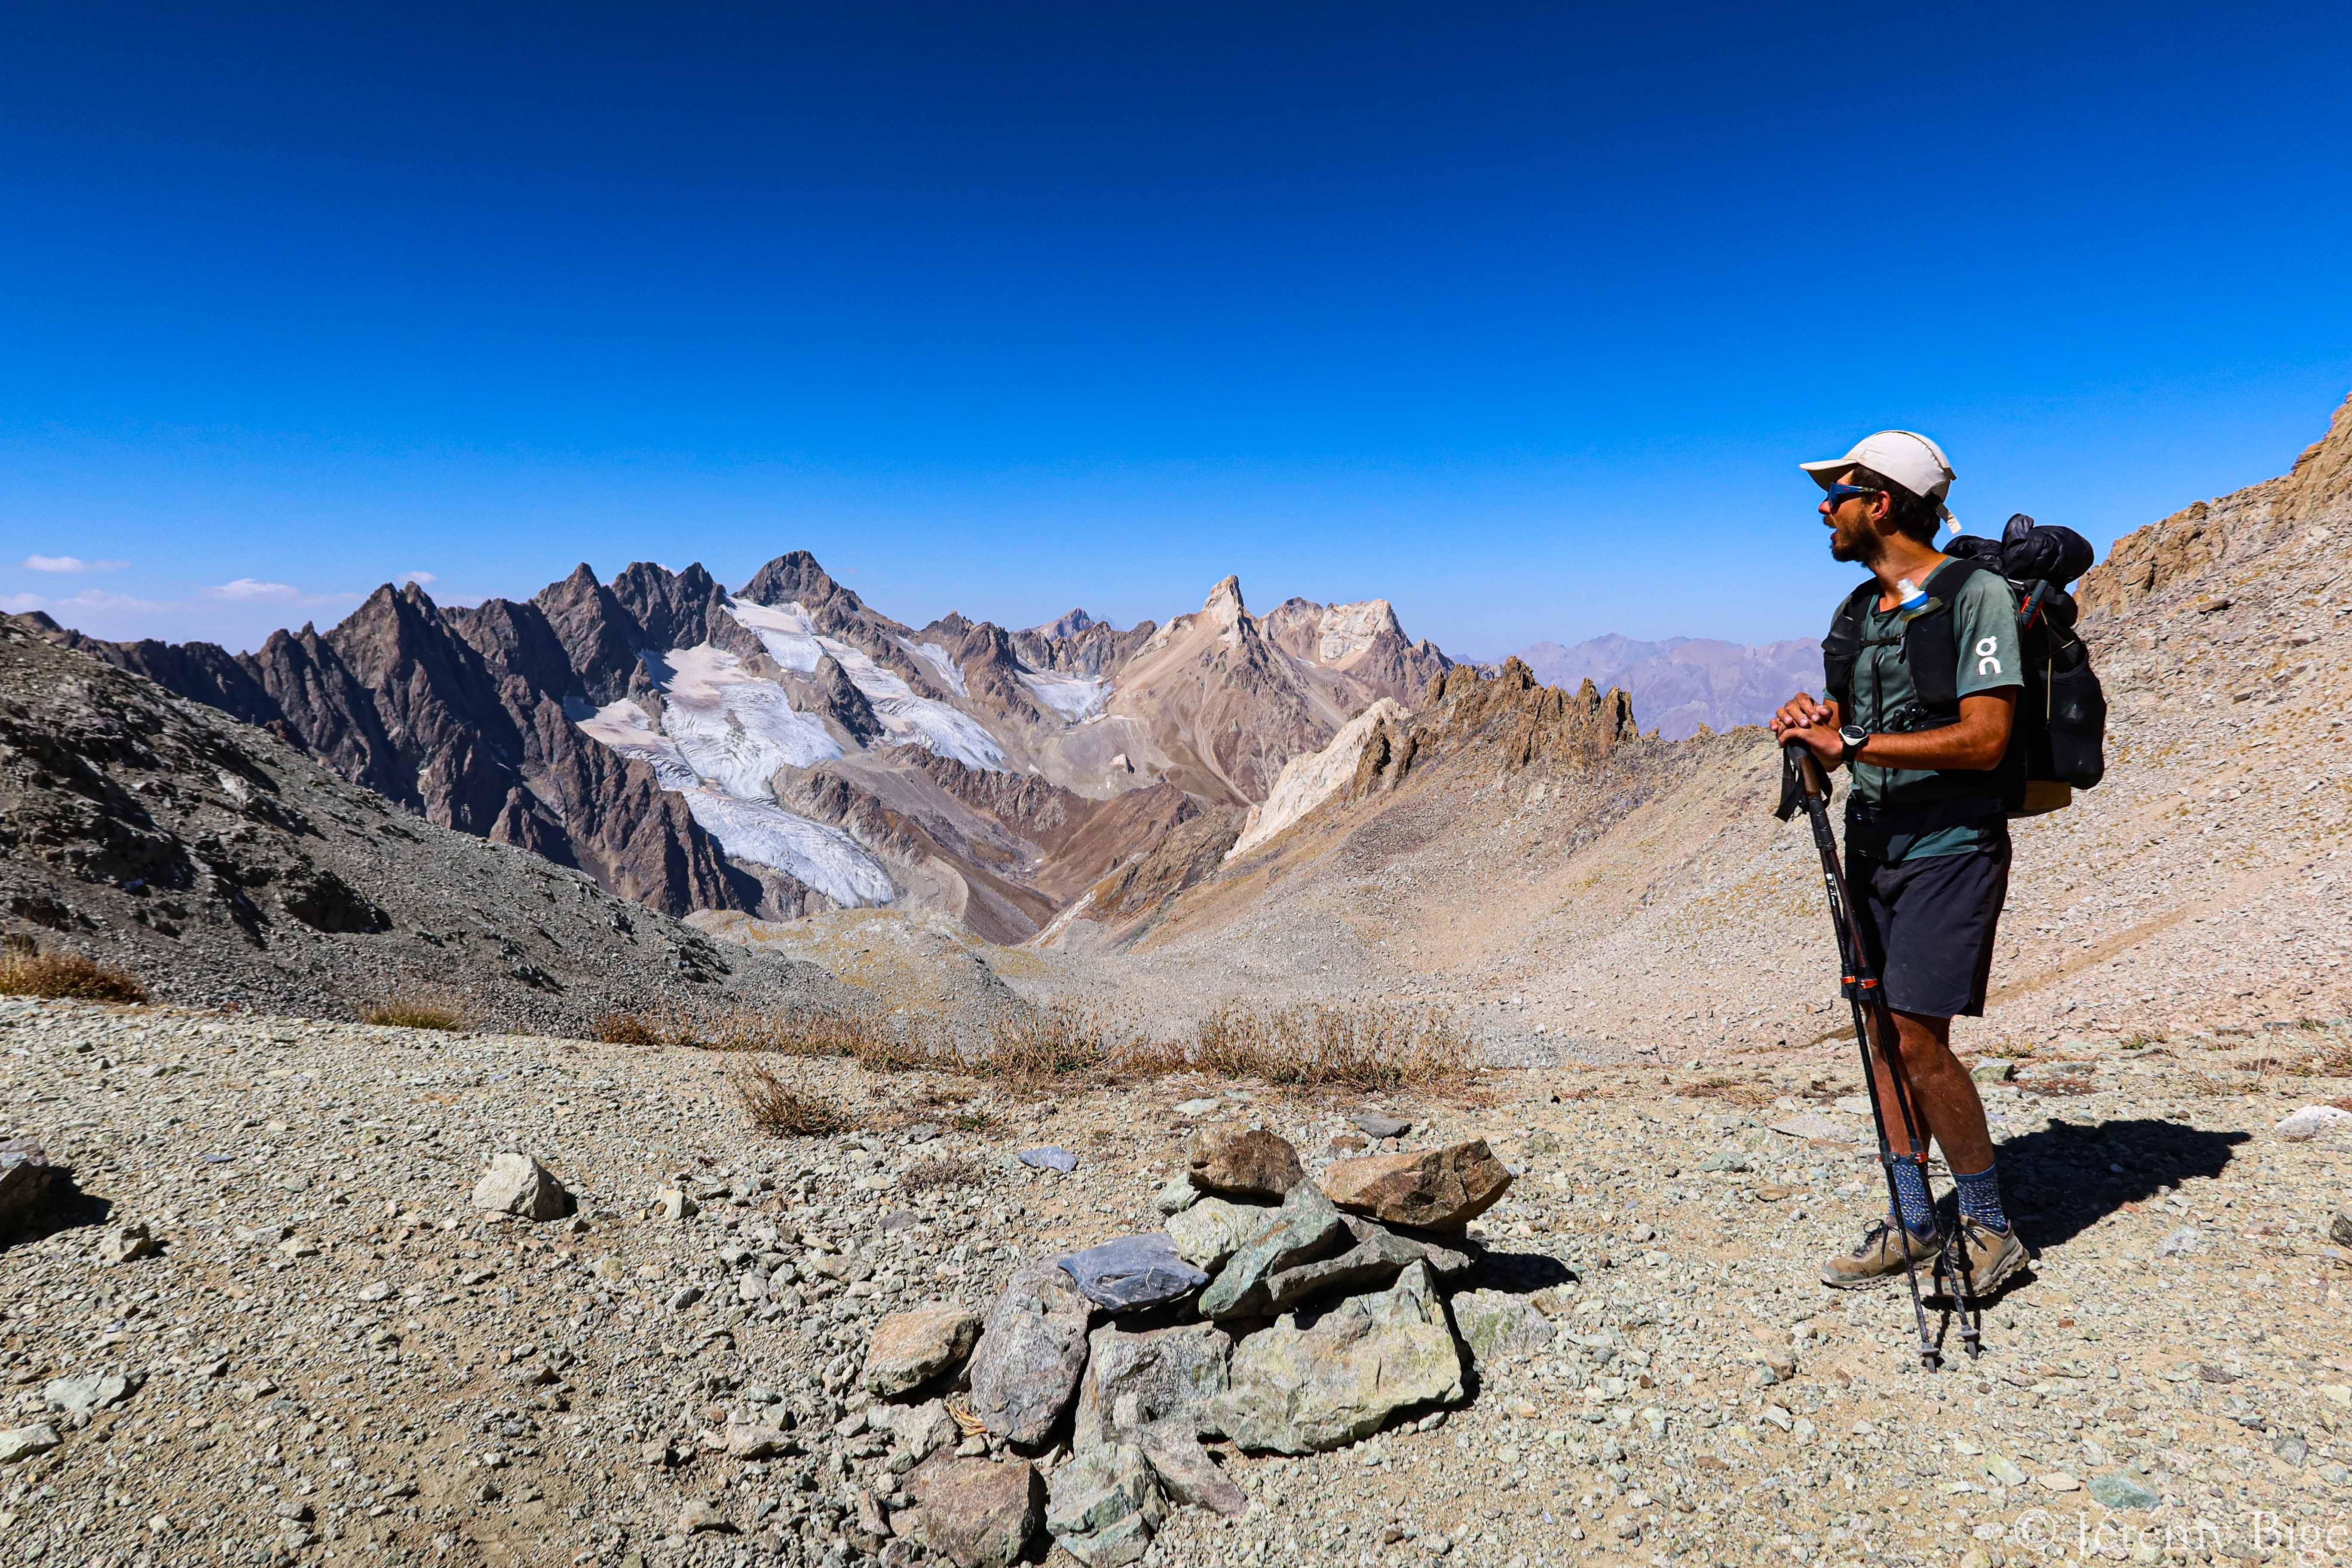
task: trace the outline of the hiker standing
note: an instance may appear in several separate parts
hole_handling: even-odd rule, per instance
[[[1983,1300],[2028,1261],[2000,1204],[1991,1141],[1977,1088],[1948,1047],[1951,1017],[1981,1016],[2012,853],[2004,807],[2023,778],[2021,749],[2011,744],[2022,671],[2015,595],[2001,574],[1934,547],[1954,472],[1937,444],[1912,432],[1886,431],[1869,437],[1841,458],[1801,465],[1826,492],[1820,507],[1834,559],[1864,565],[1873,576],[1843,605],[1824,644],[1826,688],[1822,699],[1800,692],[1772,720],[1776,739],[1801,742],[1826,767],[1849,769],[1844,872],[1862,939],[1881,979],[1897,1037],[1872,1053],[1878,1104],[1895,1104],[1889,1060],[1899,1062],[1913,1100],[1958,1183],[1956,1246],[1971,1295]],[[1879,1283],[1935,1259],[1946,1242],[1918,1159],[1892,1161],[1895,1211],[1869,1229],[1857,1247],[1828,1260],[1822,1279],[1835,1289]]]

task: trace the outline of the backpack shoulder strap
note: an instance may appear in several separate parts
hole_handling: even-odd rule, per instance
[[[1866,580],[1851,592],[1835,611],[1829,632],[1822,641],[1825,697],[1837,702],[1847,721],[1851,723],[1853,708],[1851,694],[1852,679],[1862,645],[1864,620],[1867,604],[1881,592],[1875,578]]]
[[[1993,569],[1976,558],[1951,558],[1931,574],[1922,587],[1935,603],[1934,607],[1906,622],[1904,632],[1904,657],[1922,710],[1932,724],[1956,722],[1958,713],[1958,654],[1952,602],[1969,577]]]

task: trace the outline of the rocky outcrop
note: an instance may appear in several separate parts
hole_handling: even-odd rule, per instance
[[[2198,502],[2116,541],[2105,561],[2085,574],[2074,594],[2085,617],[2115,616],[2138,602],[2203,591],[2234,563],[2253,561],[2268,553],[2296,531],[2326,521],[2340,524],[2352,511],[2352,397],[2337,408],[2327,435],[2305,450],[2288,474],[2211,500]]]
[[[1575,693],[1539,684],[1524,662],[1507,658],[1499,673],[1490,678],[1466,666],[1456,666],[1429,685],[1412,730],[1420,752],[1441,756],[1470,751],[1507,772],[1546,761],[1580,767],[1594,766],[1638,734],[1631,701],[1622,690],[1599,691],[1589,679]]]

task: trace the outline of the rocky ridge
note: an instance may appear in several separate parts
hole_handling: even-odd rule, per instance
[[[1408,642],[1385,600],[1334,607],[1292,599],[1261,622],[1243,610],[1237,583],[1221,584],[1202,614],[1121,631],[1076,611],[1049,626],[1016,633],[952,614],[918,630],[878,614],[799,551],[772,560],[732,595],[698,564],[677,573],[640,562],[604,584],[584,565],[528,601],[440,607],[417,585],[382,588],[336,628],[279,633],[249,656],[202,644],[103,643],[41,623],[56,639],[257,726],[423,817],[583,870],[608,889],[670,914],[717,909],[782,920],[827,908],[888,903],[950,912],[999,942],[1033,935],[1069,898],[1197,813],[1245,805],[1294,751],[1314,749],[1370,700],[1411,693],[1448,663],[1432,645]]]

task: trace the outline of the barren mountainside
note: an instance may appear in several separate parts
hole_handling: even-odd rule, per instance
[[[816,970],[767,955],[724,952],[690,927],[612,895],[589,878],[519,849],[430,823],[343,779],[268,733],[51,642],[28,620],[0,616],[0,928],[16,946],[87,953],[140,976],[160,1001],[347,1017],[382,1003],[426,1001],[477,1025],[580,1034],[604,1014],[649,1008],[705,1012],[830,999],[838,993]],[[649,795],[642,763],[615,763]]]

